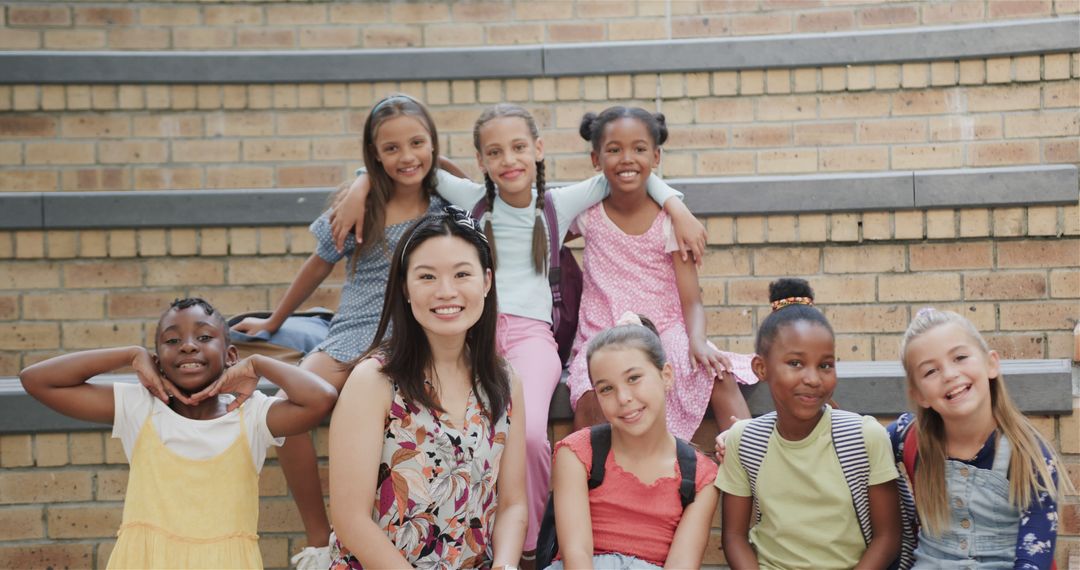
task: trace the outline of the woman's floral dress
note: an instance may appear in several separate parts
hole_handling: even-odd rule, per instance
[[[470,394],[466,409],[464,429],[456,429],[444,414],[437,414],[424,407],[406,403],[395,383],[393,400],[385,426],[382,456],[372,517],[413,566],[426,569],[487,568],[492,564],[490,543],[496,511],[496,488],[501,457],[509,431],[510,409],[492,426],[490,415],[482,410],[474,392]],[[332,570],[361,569],[362,565],[334,535],[331,541]]]

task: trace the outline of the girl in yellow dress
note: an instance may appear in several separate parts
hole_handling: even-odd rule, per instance
[[[258,512],[258,476],[269,445],[280,445],[284,436],[303,433],[317,425],[333,406],[337,392],[317,375],[263,356],[253,356],[240,361],[235,347],[229,344],[225,318],[206,301],[195,298],[175,301],[159,320],[155,336],[155,355],[140,346],[92,350],[52,358],[24,369],[19,376],[27,392],[47,406],[75,419],[113,424],[113,437],[120,439],[131,466],[121,526],[108,568],[262,568],[257,532]],[[127,366],[133,367],[141,384],[91,384],[88,379]],[[259,377],[265,377],[288,393],[288,400],[267,396],[256,390]]]

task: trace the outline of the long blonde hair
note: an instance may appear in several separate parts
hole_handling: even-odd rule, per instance
[[[987,359],[991,351],[985,340],[972,323],[957,313],[932,309],[922,309],[908,326],[902,341],[900,352],[907,379],[907,390],[909,399],[916,410],[916,422],[918,463],[913,482],[916,507],[921,523],[932,535],[939,535],[948,525],[950,509],[945,478],[946,445],[944,421],[933,408],[916,405],[915,371],[907,357],[908,348],[913,340],[933,329],[948,324],[955,324],[967,333]],[[1059,472],[1056,484],[1050,470],[1063,464],[1053,447],[1019,410],[1009,396],[1001,374],[990,380],[991,412],[999,432],[1009,439],[1012,449],[1009,470],[1009,502],[1019,509],[1024,509],[1044,491],[1054,500],[1063,492],[1070,492],[1072,487],[1067,475]],[[1049,467],[1043,451],[1050,455],[1054,468]]]

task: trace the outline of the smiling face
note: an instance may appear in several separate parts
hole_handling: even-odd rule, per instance
[[[225,324],[219,315],[208,315],[201,306],[195,305],[184,309],[173,309],[164,314],[159,323],[156,344],[156,355],[159,366],[165,377],[186,392],[195,393],[219,378],[225,368],[239,361],[236,348],[229,343]]]
[[[406,274],[406,297],[410,304],[413,316],[428,335],[450,336],[464,334],[479,320],[484,308],[485,297],[490,289],[492,280],[490,270],[483,269],[475,247],[464,239],[454,236],[436,236],[425,241],[414,249],[409,256]]]
[[[396,186],[418,187],[432,167],[434,159],[434,147],[430,131],[419,118],[409,115],[399,115],[382,122],[376,129],[374,140],[374,148],[376,159]]]
[[[531,200],[531,190],[536,178],[536,163],[543,160],[543,140],[534,137],[524,118],[511,116],[489,119],[479,129],[479,148],[477,156],[481,170],[488,174],[498,188],[501,198],[517,207],[526,207]]]
[[[604,126],[599,151],[592,151],[592,157],[594,168],[603,173],[611,186],[612,192],[621,191],[637,191],[643,189],[652,170],[660,164],[660,149],[656,145],[646,125],[640,120],[630,117],[624,117],[612,121]]]
[[[1000,375],[1000,361],[996,351],[984,352],[980,345],[959,324],[947,323],[931,329],[911,340],[907,345],[904,357],[910,371],[909,391],[913,401],[925,408],[931,408],[947,421],[971,418],[973,413],[991,415],[990,379]]]
[[[804,320],[795,320],[779,327],[766,355],[755,355],[752,362],[753,371],[768,383],[771,395],[777,410],[779,424],[787,426],[787,437],[809,434],[823,413],[823,406],[830,400],[836,385],[835,356],[835,342],[832,333],[820,324]]]
[[[604,416],[613,427],[631,435],[641,435],[659,426],[666,430],[665,408],[666,392],[673,382],[673,372],[669,363],[659,370],[641,348],[612,345],[596,350],[589,360],[589,374]]]

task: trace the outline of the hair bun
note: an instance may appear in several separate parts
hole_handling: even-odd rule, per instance
[[[769,283],[769,301],[772,303],[785,299],[792,298],[803,298],[814,299],[814,292],[806,280],[798,278],[783,278]]]
[[[594,123],[598,117],[596,113],[588,112],[583,115],[579,128],[579,134],[585,141],[592,141]]]
[[[657,138],[655,142],[656,146],[662,146],[668,138],[669,132],[666,122],[666,118],[664,114],[658,111],[654,116],[657,122],[658,129]]]

